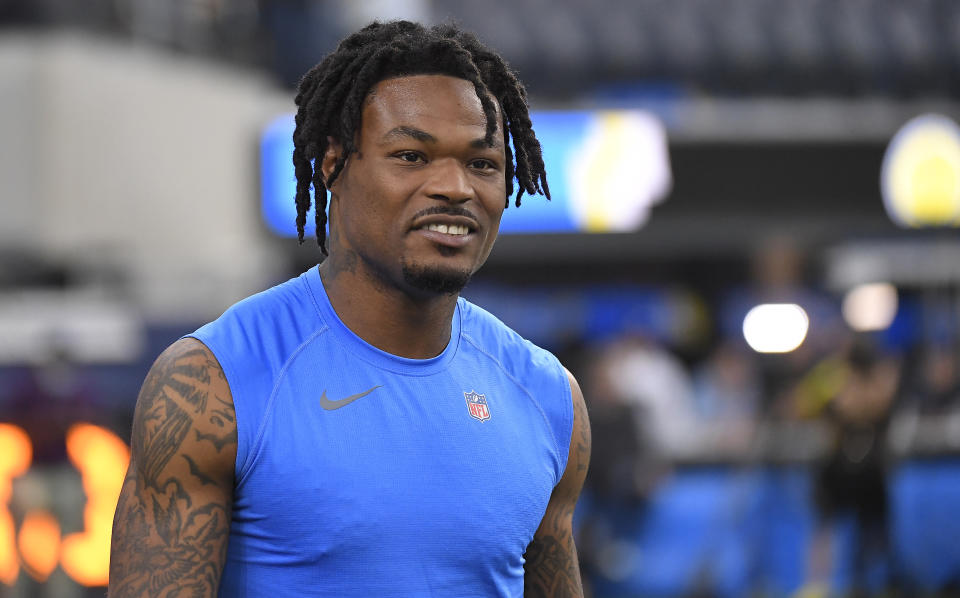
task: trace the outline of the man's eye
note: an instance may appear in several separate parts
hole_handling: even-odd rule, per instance
[[[409,151],[404,151],[406,152],[401,152],[396,155],[398,158],[406,162],[415,163],[423,160],[421,155],[415,152]]]
[[[469,166],[473,168],[483,170],[496,169],[496,165],[489,160],[483,159],[479,159],[471,162]]]

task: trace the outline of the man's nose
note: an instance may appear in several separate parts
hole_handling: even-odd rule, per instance
[[[462,203],[474,198],[474,191],[465,165],[455,158],[443,158],[430,163],[429,177],[424,189],[427,195],[434,199],[455,203]]]

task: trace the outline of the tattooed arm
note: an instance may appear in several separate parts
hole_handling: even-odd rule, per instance
[[[547,509],[533,540],[526,550],[524,593],[526,597],[547,598],[582,598],[583,592],[572,528],[572,515],[585,478],[591,451],[591,433],[583,395],[574,377],[568,373],[573,398],[574,422],[566,470],[551,496]]]
[[[114,516],[108,594],[110,598],[191,596],[203,598],[216,596],[225,559],[230,516],[236,446],[236,426],[231,395],[221,368],[212,353],[199,341],[187,338],[176,342],[157,359],[143,384],[134,414],[131,460]]]

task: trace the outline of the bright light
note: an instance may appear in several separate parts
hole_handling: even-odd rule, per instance
[[[883,330],[889,327],[896,315],[898,304],[897,292],[895,287],[888,283],[872,283],[857,286],[848,292],[843,301],[842,308],[844,319],[853,330],[860,331],[872,331]]]
[[[108,430],[91,424],[79,423],[72,426],[67,432],[66,445],[69,459],[80,472],[87,500],[83,516],[85,530],[70,534],[63,538],[61,564],[65,572],[78,583],[87,586],[104,586],[108,583],[109,558],[112,520],[130,456],[128,447],[121,439]]]
[[[18,545],[25,570],[31,577],[40,582],[45,582],[57,566],[60,556],[61,531],[59,523],[53,515],[45,511],[37,510],[28,512],[21,524],[19,535]]]
[[[12,424],[0,423],[0,583],[13,586],[19,574],[19,561],[16,550],[15,527],[13,517],[7,507],[12,494],[12,480],[25,472],[29,467],[32,457],[32,445],[26,431]]]
[[[649,217],[651,208],[666,198],[672,186],[666,131],[662,123],[653,115],[640,111],[602,111],[594,114],[579,146],[569,152],[567,167],[563,169],[572,192],[570,196],[572,211],[581,228],[591,232],[621,232],[634,230],[643,226]]]
[[[942,115],[926,114],[910,120],[895,134],[886,152],[881,169],[881,189],[885,207],[894,222],[906,227],[941,226],[960,226],[960,127],[952,120]]]
[[[751,309],[747,314],[743,323],[743,333],[745,339],[752,349],[760,353],[784,353],[792,351],[801,345],[805,338],[809,327],[809,320],[807,314],[798,304],[761,304]]]
[[[121,439],[107,429],[84,423],[74,424],[66,433],[67,456],[79,472],[87,501],[83,513],[84,529],[62,537],[58,521],[49,513],[39,510],[29,511],[22,522],[17,536],[12,515],[7,507],[11,496],[12,480],[28,470],[32,457],[32,446],[26,432],[14,425],[0,423],[0,583],[11,587],[16,584],[21,566],[28,575],[41,582],[51,575],[58,563],[69,577],[84,586],[106,586],[108,579],[110,540],[113,515],[129,459],[129,449]]]

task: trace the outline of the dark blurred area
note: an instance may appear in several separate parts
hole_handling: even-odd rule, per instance
[[[262,133],[271,120],[292,110],[295,84],[341,37],[374,19],[455,20],[501,52],[528,86],[534,111],[642,112],[664,129],[670,187],[642,222],[557,233],[503,233],[489,261],[463,294],[557,355],[581,381],[593,424],[594,456],[576,518],[581,564],[590,597],[693,597],[960,596],[960,520],[954,514],[960,495],[960,143],[951,126],[928,135],[939,150],[895,164],[888,147],[906,122],[927,113],[960,118],[960,3],[950,0],[726,0],[465,1],[178,0],[0,0],[0,328],[0,597],[102,596],[111,516],[125,464],[130,418],[142,378],[163,348],[246,296],[297,274],[322,258],[318,249],[271,232],[261,211]],[[906,184],[920,216],[903,216],[897,194]],[[644,163],[614,165],[640,188]],[[566,172],[550,170],[551,188],[564,187]],[[587,174],[587,186],[601,187],[600,175]],[[544,200],[528,197],[516,213]],[[589,162],[586,150],[567,163]]]
[[[169,2],[142,0],[5,0],[0,6],[0,17],[7,26],[77,27],[113,35],[145,39],[167,47],[253,67],[270,69],[284,85],[294,85],[344,34],[375,18],[402,17],[426,21],[459,21],[502,52],[534,92],[563,97],[625,93],[634,88],[698,90],[709,94],[813,94],[922,96],[958,94],[960,8],[950,0],[800,0],[789,2],[738,0],[716,3],[687,0],[596,1],[544,0],[433,3],[426,0],[348,2],[332,0],[177,0]]]

